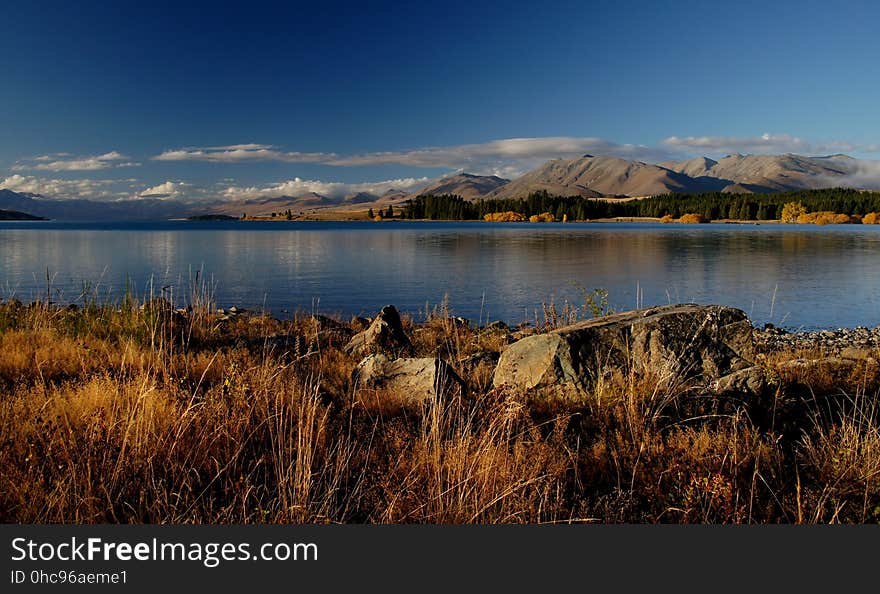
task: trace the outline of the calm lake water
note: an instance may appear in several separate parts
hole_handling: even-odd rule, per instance
[[[452,313],[475,321],[501,319],[515,324],[541,315],[543,301],[584,303],[578,287],[606,289],[615,311],[673,302],[717,303],[744,309],[756,324],[770,322],[790,328],[823,328],[880,325],[880,226],[712,225],[608,224],[366,223],[231,222],[71,223],[51,222],[0,222],[0,297],[45,298],[48,284],[53,300],[76,301],[87,282],[105,298],[121,298],[127,279],[139,297],[165,288],[180,306],[197,272],[211,283],[219,307],[265,308],[282,317],[298,309],[333,315],[371,315],[390,302],[419,319],[447,296]]]

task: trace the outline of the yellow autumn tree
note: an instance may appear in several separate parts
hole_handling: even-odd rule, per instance
[[[780,218],[782,223],[793,223],[798,222],[798,218],[806,214],[807,212],[805,206],[800,202],[789,202],[784,205],[782,211]]]

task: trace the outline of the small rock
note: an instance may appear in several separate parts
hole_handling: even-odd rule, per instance
[[[760,366],[753,366],[726,375],[715,381],[712,385],[713,391],[720,395],[726,395],[733,394],[747,396],[755,396],[760,395],[766,391],[769,385],[768,377],[764,369]]]
[[[395,356],[403,354],[409,355],[413,354],[413,347],[403,328],[399,313],[393,305],[388,305],[383,308],[366,330],[355,335],[344,348],[346,353],[352,355],[361,355],[373,352],[385,352]]]
[[[380,389],[392,392],[412,404],[420,405],[438,398],[444,399],[462,396],[466,393],[466,387],[463,381],[448,364],[440,359],[432,358],[408,358],[392,359],[381,353],[368,356],[359,363],[353,374],[353,380],[365,388]]]

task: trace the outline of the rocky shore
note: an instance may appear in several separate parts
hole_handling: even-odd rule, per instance
[[[781,378],[791,383],[816,381],[839,382],[841,390],[852,386],[858,377],[880,380],[880,368],[876,356],[880,343],[880,327],[792,332],[769,324],[756,328],[742,310],[716,305],[675,304],[607,315],[556,328],[511,327],[499,320],[480,327],[461,317],[448,316],[420,324],[403,318],[393,305],[386,306],[372,318],[356,317],[346,321],[313,314],[295,328],[234,341],[231,346],[301,358],[312,356],[328,346],[339,349],[354,366],[351,382],[368,389],[396,395],[414,405],[441,397],[471,395],[493,389],[579,401],[589,400],[609,377],[631,373],[707,395],[734,395],[745,397],[765,395]],[[283,321],[234,306],[210,314],[222,336],[225,328],[266,324],[283,329]],[[175,309],[159,298],[142,304],[141,310],[170,316],[178,328],[186,325],[193,314],[189,309]],[[444,333],[462,342],[457,349],[424,350],[425,334],[435,333],[438,321]]]
[[[849,329],[843,328],[831,330],[799,331],[793,332],[767,324],[762,328],[754,330],[755,339],[759,349],[764,352],[810,350],[820,350],[825,352],[838,354],[855,349],[876,349],[880,344],[880,326],[873,328],[861,326]]]
[[[479,370],[491,379],[492,389],[579,401],[592,399],[607,378],[634,373],[656,382],[711,395],[763,396],[783,378],[791,382],[820,376],[826,380],[847,382],[858,374],[876,376],[879,369],[873,352],[880,342],[880,329],[859,328],[792,333],[770,325],[756,329],[743,311],[727,307],[678,304],[613,314],[546,331],[529,328],[514,330],[499,321],[480,328],[472,328],[466,319],[447,318],[448,324],[478,335],[493,335],[499,348],[471,353],[464,357],[417,357],[397,310],[389,304],[371,320],[362,320],[362,332],[345,334],[344,352],[359,361],[352,377],[354,381],[368,387],[403,394],[413,403],[470,392],[465,378]],[[424,329],[415,327],[409,330],[416,335]]]

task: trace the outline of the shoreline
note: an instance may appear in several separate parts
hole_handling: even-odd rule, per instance
[[[851,349],[860,350],[880,349],[880,324],[873,326],[860,325],[843,327],[812,328],[808,329],[780,326],[770,323],[759,324],[749,320],[757,346],[763,351],[791,351],[816,349],[837,353]],[[321,319],[325,323],[340,325],[349,324],[353,319],[356,324],[367,324],[371,319],[355,314],[349,315],[331,312],[317,314],[304,307],[290,310],[286,316],[279,316],[270,310],[234,305],[213,308],[207,315],[219,323],[234,320],[260,319],[275,325],[285,325],[307,318]],[[446,314],[455,325],[479,332],[505,330],[517,337],[522,337],[550,332],[558,328],[547,321],[538,325],[532,320],[517,322],[496,319],[481,325],[468,318]],[[119,310],[124,304],[107,302],[83,306],[73,302],[46,302],[38,299],[27,302],[14,298],[0,298],[0,307],[11,307],[15,309],[43,310],[75,313],[91,307]],[[184,318],[190,315],[192,307],[176,307],[159,296],[146,301],[150,304],[161,304],[162,308]],[[403,312],[402,316],[407,318],[414,327],[425,325],[429,321],[418,322],[413,319],[413,313]],[[611,311],[603,316],[583,317],[580,321],[624,313]],[[673,304],[646,306],[651,309],[667,307]]]
[[[167,219],[171,220],[201,221],[256,222],[373,222],[378,224],[404,222],[457,223],[521,224],[529,223],[537,225],[549,223],[554,224],[633,223],[660,223],[671,226],[684,225],[690,227],[702,225],[745,225],[758,226],[762,225],[813,226],[822,227],[859,226],[863,223],[818,223],[814,222],[786,223],[779,219],[756,220],[744,219],[719,219],[697,222],[665,221],[660,217],[617,217],[577,220],[555,221],[487,221],[479,219],[408,219],[396,217],[378,220],[369,218],[365,216],[337,216],[329,213],[325,216],[311,215],[296,215],[289,219],[283,217],[211,218],[203,218]]]
[[[871,226],[873,224],[855,223],[785,223],[780,220],[766,220],[720,219],[702,222],[664,221],[657,217],[621,217],[560,221],[488,221],[477,219],[415,219],[393,218],[380,220],[351,216],[338,217],[334,216],[315,216],[303,215],[289,219],[278,217],[249,217],[248,218],[200,216],[148,219],[57,219],[43,218],[21,219],[0,219],[0,223],[40,223],[44,222],[80,224],[85,223],[148,223],[173,222],[196,223],[250,223],[254,222],[305,223],[335,222],[340,223],[374,223],[378,225],[385,223],[439,223],[460,224],[525,225],[612,224],[619,223],[642,224],[662,224],[673,228],[678,226],[697,227],[704,225],[741,225],[754,226],[769,225],[791,227],[829,227],[833,228]]]

